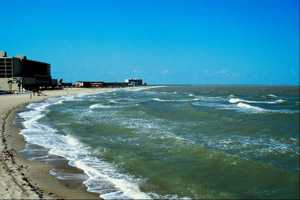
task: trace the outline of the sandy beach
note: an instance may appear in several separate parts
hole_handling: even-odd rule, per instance
[[[70,89],[47,91],[42,92],[47,96],[34,96],[30,99],[30,94],[8,95],[4,95],[0,96],[0,114],[1,118],[0,123],[1,130],[0,151],[0,195],[2,199],[27,199],[50,198],[79,199],[96,199],[100,197],[96,194],[86,192],[86,188],[81,184],[68,184],[65,182],[60,181],[53,176],[49,175],[50,166],[44,163],[37,161],[30,161],[23,158],[18,152],[24,148],[25,142],[23,136],[19,134],[19,130],[14,123],[17,111],[22,108],[30,102],[41,101],[49,97],[82,94],[88,93],[89,94],[108,91],[113,89],[95,89],[73,88]],[[67,162],[64,163],[67,169],[75,172],[82,173],[78,169],[67,166]]]

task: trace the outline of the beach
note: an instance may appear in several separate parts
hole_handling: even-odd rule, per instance
[[[24,108],[24,106],[32,102],[42,101],[50,97],[83,94],[90,94],[114,90],[112,89],[97,89],[75,88],[68,88],[63,90],[55,90],[43,91],[44,96],[34,96],[30,97],[30,94],[6,95],[0,96],[0,113],[1,117],[0,124],[1,130],[0,153],[0,195],[2,199],[26,199],[49,198],[82,199],[94,199],[98,198],[98,195],[92,193],[86,192],[86,188],[80,184],[75,185],[63,183],[48,173],[52,166],[36,161],[30,161],[23,158],[18,152],[24,148],[25,142],[23,136],[19,134],[19,129],[14,124],[15,117],[18,110]],[[78,169],[69,167],[65,161],[66,169],[74,171],[79,171]]]

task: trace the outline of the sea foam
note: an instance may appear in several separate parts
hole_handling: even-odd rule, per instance
[[[245,103],[263,104],[276,104],[283,103],[287,100],[280,99],[273,101],[255,101],[247,100],[239,98],[230,98],[228,101],[233,104],[242,102]]]
[[[104,108],[111,108],[114,106],[105,105],[98,103],[96,104],[94,104],[88,107],[91,109]]]
[[[140,191],[138,184],[140,180],[124,174],[120,174],[116,168],[111,164],[104,161],[97,157],[93,156],[90,152],[88,147],[81,143],[78,139],[71,135],[65,135],[59,134],[57,130],[40,123],[38,120],[44,116],[44,113],[48,107],[57,104],[59,104],[68,99],[64,98],[53,98],[41,103],[32,103],[26,107],[30,110],[19,113],[19,116],[25,120],[23,121],[24,128],[21,132],[27,142],[33,144],[39,145],[49,149],[49,154],[51,154],[63,157],[69,160],[69,164],[83,170],[88,177],[84,183],[87,187],[89,191],[99,193],[101,198],[106,199],[149,199],[150,197],[145,193]],[[51,174],[56,175],[52,170]]]
[[[255,112],[265,112],[266,110],[262,108],[255,106],[250,105],[242,102],[240,102],[237,104],[237,108],[238,107],[242,109],[244,109],[248,111]]]
[[[195,101],[199,101],[200,99],[199,98],[187,99],[164,99],[156,98],[152,98],[153,101],[164,102],[186,102]]]

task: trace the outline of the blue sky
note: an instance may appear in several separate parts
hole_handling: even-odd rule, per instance
[[[32,59],[37,59],[51,63],[53,76],[57,78],[61,77],[68,81],[89,80],[121,81],[129,77],[140,77],[151,83],[206,84],[299,84],[299,0],[125,0],[75,0],[0,0],[0,17],[1,21],[0,36],[0,49],[6,50],[9,55],[26,55]]]

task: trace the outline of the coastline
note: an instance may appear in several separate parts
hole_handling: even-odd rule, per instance
[[[44,162],[38,161],[28,160],[21,155],[19,151],[25,148],[26,142],[21,134],[19,134],[20,130],[14,123],[17,112],[22,109],[28,104],[33,102],[42,101],[50,97],[84,94],[89,94],[113,91],[114,89],[103,88],[99,89],[75,88],[68,88],[63,90],[43,91],[48,96],[35,96],[30,99],[30,94],[8,95],[0,96],[0,113],[1,117],[0,124],[1,129],[0,154],[0,174],[1,178],[0,183],[0,194],[3,199],[19,199],[28,198],[32,199],[45,198],[84,199],[99,199],[99,194],[88,192],[83,184],[79,183],[75,184],[69,184],[64,181],[59,180],[48,172],[54,167]],[[83,173],[80,169],[75,168],[68,165],[66,159],[60,163],[66,170],[78,173]]]

